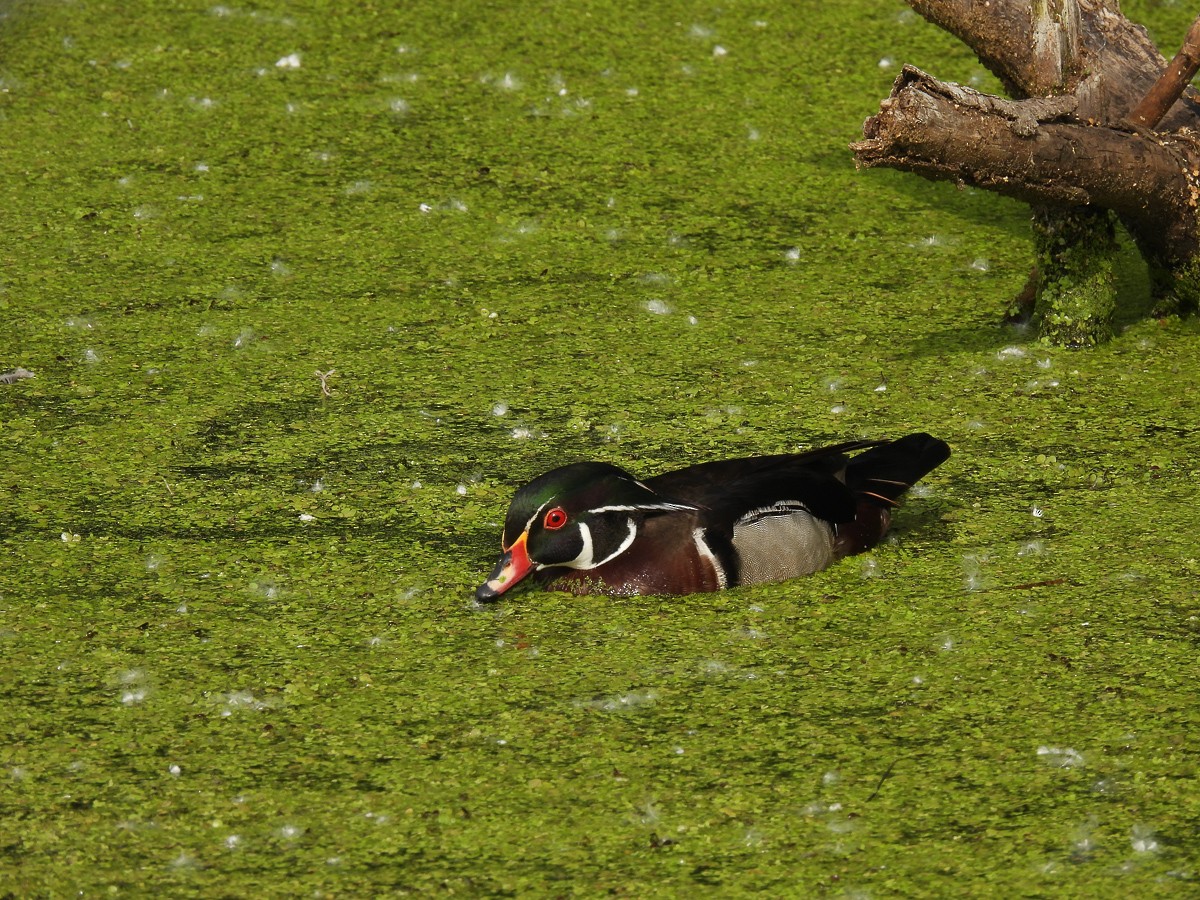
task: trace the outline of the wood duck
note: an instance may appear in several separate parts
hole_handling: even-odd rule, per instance
[[[800,453],[710,462],[640,480],[617,466],[599,462],[581,462],[554,469],[519,489],[509,507],[502,538],[503,553],[487,581],[474,594],[478,601],[493,601],[532,574],[539,583],[580,594],[687,594],[782,580],[815,573],[844,557],[873,548],[885,534],[901,494],[950,456],[948,444],[922,432],[891,441],[853,441]]]

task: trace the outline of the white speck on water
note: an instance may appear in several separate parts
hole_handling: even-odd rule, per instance
[[[510,435],[513,439],[522,440],[537,439],[545,436],[545,432],[524,426],[518,426],[510,430]]]
[[[28,776],[27,770],[20,766],[13,766],[9,771],[10,777],[16,781],[24,781]]]
[[[270,270],[275,276],[285,278],[290,277],[293,273],[291,267],[285,262],[278,258],[274,258],[270,265]]]
[[[1131,841],[1132,849],[1137,853],[1157,853],[1160,849],[1160,845],[1154,836],[1155,832],[1148,826],[1141,824],[1135,824],[1131,830]]]
[[[355,196],[367,194],[373,190],[373,183],[368,179],[361,179],[353,182],[344,188],[343,193],[348,196]]]
[[[276,60],[275,67],[281,69],[299,69],[301,66],[301,55],[298,53],[293,53]]]
[[[658,698],[657,692],[650,690],[644,691],[634,691],[605,697],[601,697],[586,701],[576,701],[576,706],[595,709],[607,712],[615,712],[630,711],[654,704]]]
[[[243,839],[238,834],[231,834],[226,837],[223,842],[225,847],[230,850],[237,849],[241,844]]]
[[[68,328],[77,328],[87,330],[92,330],[95,326],[89,319],[79,316],[69,316],[64,323]]]
[[[501,417],[507,414],[509,410],[509,407],[507,403],[501,401],[494,404],[491,409],[492,416]]]
[[[880,568],[877,560],[874,557],[868,556],[863,558],[860,564],[860,576],[864,579],[876,578],[880,576]]]
[[[173,764],[168,767],[168,772],[173,776],[178,777],[182,774],[182,770],[180,766],[176,764]]]
[[[882,382],[872,390],[877,393],[882,393],[887,391],[888,389],[886,382]]]
[[[213,109],[218,102],[208,97],[197,97],[193,96],[188,98],[188,103],[194,108],[207,111]]]
[[[235,338],[232,344],[233,348],[239,350],[244,349],[250,345],[255,339],[255,331],[251,328],[247,327],[242,329]]]
[[[847,405],[843,403],[837,403],[830,408],[830,412],[834,414],[841,414],[845,412],[847,408]]]
[[[677,755],[684,755],[685,751],[682,747],[677,746],[673,748],[673,752]]]
[[[522,86],[521,80],[511,72],[507,72],[498,78],[490,75],[485,75],[480,78],[480,81],[485,84],[491,84],[502,90],[509,91],[514,91],[519,90]]]
[[[747,127],[747,139],[752,142],[760,140],[761,134],[759,130],[752,126]]]
[[[194,857],[185,851],[181,851],[178,856],[171,861],[171,866],[176,869],[191,868],[197,865]]]
[[[456,487],[456,493],[461,496],[465,496],[468,490],[465,484],[460,483]]]
[[[135,706],[145,701],[148,695],[147,689],[143,688],[134,688],[122,692],[120,699],[121,703],[126,706]]]
[[[1038,506],[1033,506],[1031,509],[1031,515],[1036,518],[1043,518],[1045,514],[1044,509]]]
[[[1027,353],[1022,347],[1011,345],[1003,348],[997,352],[996,357],[1001,360],[1010,359],[1019,359],[1027,357]]]
[[[714,58],[722,58],[728,55],[728,51],[723,45],[717,45],[713,47],[712,54]]]
[[[894,64],[894,60],[890,57],[882,57],[877,64],[880,69],[886,69],[891,68]]]
[[[1037,359],[1036,364],[1039,368],[1044,369],[1049,369],[1052,364],[1052,360],[1048,357],[1044,357]]]
[[[733,636],[754,640],[762,640],[769,639],[769,634],[764,630],[750,626],[747,626],[733,630]]]
[[[658,804],[652,799],[648,799],[635,809],[635,815],[638,821],[642,824],[654,824],[661,820],[661,810]]]
[[[102,355],[96,350],[88,348],[84,351],[82,359],[86,364],[94,364],[99,363],[102,359]]]
[[[919,686],[924,685],[925,681],[924,677],[917,675],[912,678],[912,684],[915,686]]]
[[[634,87],[630,87],[625,90],[626,96],[631,97],[636,97],[640,94],[638,88]]]
[[[1097,818],[1093,817],[1075,829],[1070,842],[1071,853],[1073,861],[1080,862],[1090,859],[1099,845],[1093,835],[1098,823]]]
[[[132,213],[134,218],[142,220],[149,220],[157,217],[158,213],[157,207],[147,204],[136,206]]]
[[[799,248],[795,247],[791,247],[784,252],[783,256],[786,263],[790,265],[796,264],[801,259],[801,252]]]
[[[973,260],[970,265],[971,269],[982,272],[988,272],[990,268],[990,263],[986,258],[978,257]]]
[[[1084,757],[1080,752],[1072,748],[1066,748],[1052,747],[1043,745],[1038,747],[1036,753],[1046,764],[1059,768],[1072,768],[1084,766]]]
[[[420,481],[413,481],[410,486],[411,489],[416,490],[422,489],[423,485]]]
[[[421,203],[418,207],[419,211],[423,213],[428,213],[433,211],[433,207],[429,204],[425,203]]]
[[[1027,542],[1020,547],[1018,551],[1018,557],[1033,556],[1040,555],[1045,552],[1045,546],[1043,541],[1035,539]]]
[[[285,824],[276,831],[277,836],[284,840],[291,841],[298,839],[305,833],[302,827],[292,824]]]
[[[219,695],[218,700],[221,707],[220,716],[229,717],[234,711],[247,710],[258,712],[272,708],[274,702],[256,697],[250,690],[235,690]]]
[[[398,115],[406,115],[410,110],[410,106],[408,102],[401,98],[395,98],[390,101],[388,106],[391,112]]]
[[[968,593],[985,589],[989,583],[983,574],[983,567],[990,561],[990,557],[985,553],[969,553],[963,555],[962,562],[964,581],[964,588]]]
[[[79,544],[81,541],[81,535],[70,531],[63,531],[60,535],[62,542],[69,544]]]
[[[659,299],[648,300],[644,305],[644,308],[651,313],[657,315],[667,315],[671,313],[671,308],[666,302]]]
[[[838,783],[841,779],[840,773],[836,771],[833,770],[825,772],[822,776],[822,784],[828,786]]]
[[[309,492],[318,493],[323,492],[325,488],[325,484],[322,478],[319,477],[313,481],[309,488]]]
[[[686,320],[688,324],[693,326],[698,324],[698,320],[696,316],[692,315],[688,315]]]
[[[311,514],[303,513],[298,517],[301,522],[310,522],[315,521],[315,517]]]
[[[249,583],[249,590],[269,600],[277,599],[282,593],[283,589],[274,579],[268,578],[260,578]]]
[[[415,72],[408,72],[408,73],[384,75],[379,79],[381,83],[415,84],[420,80],[421,76]]]

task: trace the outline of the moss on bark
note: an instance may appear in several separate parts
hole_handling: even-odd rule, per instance
[[[1111,320],[1116,302],[1114,264],[1117,247],[1112,214],[1082,207],[1068,212],[1039,208],[1034,211],[1033,224],[1038,270],[1040,274],[1034,316],[1042,341],[1059,346],[1070,347],[1094,346],[1111,337]]]

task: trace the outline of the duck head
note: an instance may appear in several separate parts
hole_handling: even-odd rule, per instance
[[[695,508],[665,500],[621,468],[600,462],[582,462],[555,469],[533,480],[516,493],[507,514],[502,538],[503,551],[488,580],[475,591],[476,601],[492,601],[532,574],[553,567],[582,570],[596,569],[625,553],[637,539],[640,527],[646,516],[654,513]]]

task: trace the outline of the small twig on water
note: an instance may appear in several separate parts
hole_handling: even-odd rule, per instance
[[[876,798],[879,794],[885,781],[889,778],[896,765],[900,761],[900,757],[896,757],[891,763],[880,777],[879,781],[871,795],[867,797],[865,802],[870,802]]]

